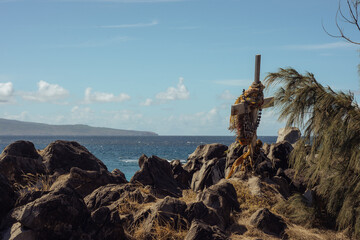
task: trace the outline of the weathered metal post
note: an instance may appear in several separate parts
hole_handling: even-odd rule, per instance
[[[260,69],[261,59],[261,55],[256,55],[255,58],[255,73],[254,82],[258,84],[259,82],[260,84]]]

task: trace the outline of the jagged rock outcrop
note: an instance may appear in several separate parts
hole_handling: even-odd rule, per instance
[[[229,225],[230,221],[230,212],[239,210],[239,203],[237,199],[237,195],[234,186],[227,180],[223,179],[221,181],[205,190],[197,195],[197,200],[202,202],[208,207],[214,210],[222,219],[221,223],[223,223],[225,227]]]
[[[286,127],[278,130],[278,135],[276,143],[282,142],[283,141],[287,141],[291,144],[293,144],[298,140],[300,139],[301,135],[301,133],[299,129],[295,127]]]
[[[0,222],[0,226],[2,221],[8,212],[13,208],[17,197],[15,193],[7,179],[1,174],[0,175]]]
[[[201,222],[202,221],[193,221],[191,224],[190,228],[185,238],[185,240],[225,240],[229,239],[226,235],[224,231],[222,231],[219,227],[215,226],[210,226]]]
[[[181,189],[188,189],[190,188],[191,178],[192,177],[190,173],[184,169],[180,160],[174,160],[170,163],[171,165],[174,178],[178,185]]]
[[[245,146],[241,145],[237,142],[234,142],[229,146],[226,157],[225,174],[226,177],[229,173],[232,166],[236,159],[240,157],[244,152]]]
[[[202,145],[198,146],[194,152],[190,155],[189,154],[188,160],[186,164],[184,164],[184,169],[190,173],[191,175],[200,169],[205,162],[209,160],[216,159],[218,159],[226,157],[226,152],[228,148],[226,145],[220,144],[205,144],[207,145]]]
[[[197,202],[194,202],[187,205],[187,208],[185,212],[187,219],[190,224],[193,220],[197,221],[200,221],[205,224],[207,224],[211,226],[217,226],[223,229],[225,228],[224,224],[222,224],[220,216],[213,209],[208,207],[201,201]]]
[[[287,141],[284,141],[273,144],[270,145],[269,153],[267,156],[272,162],[274,170],[276,172],[278,168],[287,169],[289,166],[289,156],[292,150],[293,150],[293,146],[288,142]]]
[[[25,183],[24,178],[24,174],[45,174],[45,167],[43,163],[41,157],[36,150],[34,144],[28,141],[16,141],[6,147],[3,151],[0,156],[0,173],[6,177],[11,183],[16,183],[21,184]]]
[[[277,236],[282,236],[286,227],[287,227],[283,219],[269,211],[267,208],[263,208],[258,210],[251,216],[250,220],[250,224],[261,230],[266,233],[269,234]]]
[[[151,158],[143,157],[141,158],[141,162],[139,159],[139,164],[141,169],[135,173],[133,177],[131,178],[130,183],[136,183],[138,182],[144,185],[150,186],[153,193],[158,197],[163,198],[166,196],[180,197],[182,193],[180,188],[175,180],[173,175],[171,166],[169,162],[156,156],[149,157]]]
[[[92,212],[99,208],[106,206],[110,208],[110,210],[117,207],[120,204],[125,203],[131,201],[136,202],[140,204],[145,203],[153,202],[157,199],[151,194],[148,189],[141,191],[140,188],[141,186],[138,184],[126,183],[128,184],[107,184],[109,185],[99,187],[90,194],[83,199],[88,209]]]
[[[195,191],[203,190],[204,189],[215,184],[225,177],[224,172],[225,168],[226,160],[225,158],[221,158],[219,159],[215,159],[206,161],[202,166],[199,171],[196,171],[193,175],[191,183],[191,188]]]
[[[50,174],[57,172],[61,174],[69,173],[71,168],[76,167],[84,170],[95,171],[99,172],[102,170],[107,170],[105,164],[88,151],[85,147],[76,142],[72,141],[66,141],[58,140],[52,143],[51,143],[44,149],[40,153],[43,159],[45,165]]]
[[[99,187],[109,184],[118,184],[127,183],[126,178],[125,180],[124,174],[117,173],[116,175],[111,173],[104,169],[100,169],[100,171],[91,171],[83,170],[77,167],[72,167],[69,174],[60,175],[52,185],[50,190],[54,190],[66,186],[70,186],[76,190],[83,198]]]
[[[16,221],[16,226],[12,225],[9,230],[5,231],[4,240],[7,237],[14,239],[19,238],[19,235],[35,235],[37,239],[76,239],[81,237],[82,233],[82,228],[90,215],[81,197],[77,192],[70,188],[62,188],[60,189],[46,194],[35,200],[13,210],[11,217]],[[17,229],[14,233],[14,228]]]

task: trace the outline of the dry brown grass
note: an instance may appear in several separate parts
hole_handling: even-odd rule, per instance
[[[191,189],[187,189],[182,191],[182,197],[178,199],[183,201],[187,204],[191,203],[196,202],[197,193]]]
[[[21,196],[29,192],[42,191],[49,191],[52,184],[52,180],[48,174],[43,174],[35,173],[37,174],[27,173],[22,175],[24,183],[25,184],[14,183],[14,187],[18,192]]]
[[[154,218],[153,223],[150,223],[146,220],[141,222],[134,226],[131,226],[129,230],[129,234],[135,239],[163,240],[180,240],[184,239],[187,233],[189,228],[189,224],[187,220],[178,215],[176,217],[168,219],[162,219],[159,215]]]
[[[256,195],[252,194],[246,182],[242,181],[238,179],[234,178],[229,180],[236,190],[238,202],[239,202],[242,216],[249,216],[253,213],[260,208],[264,208],[265,207],[271,210],[277,201],[279,200],[279,196],[276,190],[269,185],[265,183],[260,183],[262,184],[261,188],[262,194],[260,195]]]

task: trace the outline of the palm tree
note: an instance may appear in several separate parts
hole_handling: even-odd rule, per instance
[[[287,120],[287,125],[302,128],[304,137],[297,143],[291,155],[290,164],[297,173],[304,176],[309,188],[316,187],[316,192],[325,203],[327,213],[335,217],[338,229],[349,229],[355,236],[360,237],[360,110],[351,92],[335,92],[329,87],[322,86],[311,73],[301,74],[291,68],[286,68],[274,73],[269,73],[265,80],[266,86],[281,84],[274,96],[276,106],[280,112],[279,119]]]

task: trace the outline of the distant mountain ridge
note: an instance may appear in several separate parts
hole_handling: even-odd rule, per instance
[[[144,131],[126,130],[109,128],[101,127],[94,127],[86,125],[79,124],[73,125],[53,125],[40,123],[19,121],[0,118],[0,136],[19,136],[23,135],[28,136],[157,136],[158,134],[148,131]]]

